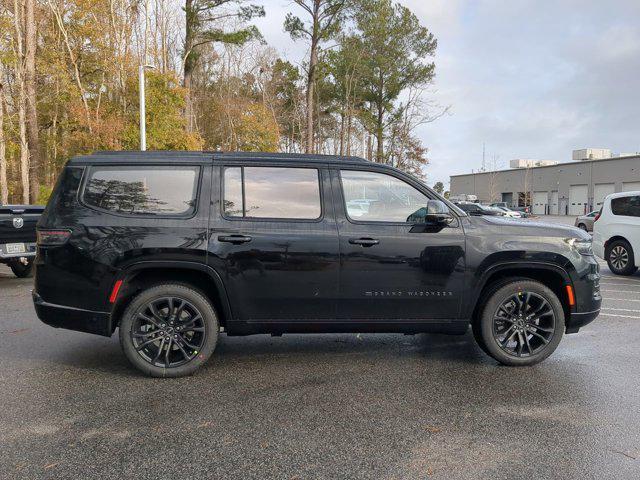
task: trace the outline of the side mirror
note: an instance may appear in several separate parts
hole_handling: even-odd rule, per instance
[[[426,207],[421,208],[408,217],[407,222],[417,224],[440,225],[446,225],[450,223],[453,218],[446,204],[438,200],[428,200]]]

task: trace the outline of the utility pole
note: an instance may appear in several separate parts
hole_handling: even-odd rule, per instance
[[[146,151],[146,111],[145,88],[145,69],[150,68],[148,69],[156,68],[151,65],[144,65],[140,64],[139,67],[139,104],[140,126],[140,151]]]

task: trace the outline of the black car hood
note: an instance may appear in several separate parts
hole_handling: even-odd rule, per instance
[[[503,234],[508,235],[573,238],[584,240],[591,240],[591,236],[586,232],[578,228],[567,225],[560,225],[542,221],[532,221],[500,216],[468,216],[470,222],[477,227],[494,228]]]

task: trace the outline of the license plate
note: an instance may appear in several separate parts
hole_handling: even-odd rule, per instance
[[[23,243],[11,243],[5,245],[6,251],[7,254],[11,254],[24,253],[26,252],[25,244]]]

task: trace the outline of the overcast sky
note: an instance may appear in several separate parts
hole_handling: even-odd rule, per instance
[[[486,145],[487,167],[497,158],[497,167],[506,167],[511,158],[529,158],[569,161],[572,149],[588,147],[610,148],[615,152],[640,152],[640,0],[402,0],[403,4],[410,8],[439,40],[435,58],[436,80],[427,97],[440,104],[451,106],[451,113],[433,123],[420,127],[417,133],[429,151],[428,183],[443,181],[448,187],[449,175],[468,172],[481,167],[483,141]],[[282,28],[286,11],[296,11],[296,6],[290,0],[261,0],[267,15],[257,23],[268,43],[293,63],[299,63],[307,52],[304,43],[293,43]]]

